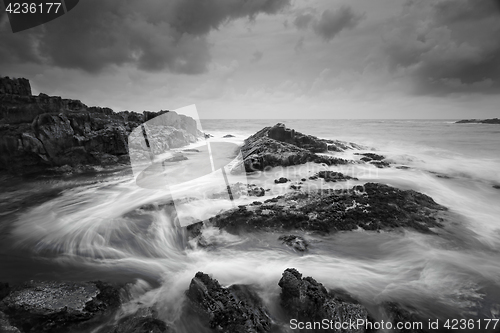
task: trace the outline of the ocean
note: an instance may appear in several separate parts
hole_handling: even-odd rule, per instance
[[[500,125],[454,124],[454,120],[202,120],[203,131],[219,138],[230,133],[234,137],[226,139],[237,144],[261,128],[281,122],[297,131],[322,138],[353,142],[363,146],[363,152],[382,154],[398,168],[352,167],[332,166],[330,170],[341,171],[359,178],[359,182],[348,182],[346,186],[367,182],[378,182],[404,189],[413,189],[430,196],[438,203],[449,208],[449,218],[437,235],[423,234],[410,230],[387,232],[341,232],[327,236],[303,234],[313,244],[307,253],[298,253],[283,246],[275,233],[235,235],[208,228],[203,235],[215,245],[212,249],[201,248],[186,241],[184,230],[175,226],[164,211],[136,211],[141,205],[160,201],[165,195],[163,191],[138,188],[130,172],[119,170],[98,174],[84,174],[59,177],[17,178],[4,175],[1,179],[3,189],[0,207],[0,281],[15,282],[37,279],[86,281],[100,279],[129,283],[130,301],[122,307],[123,314],[130,313],[141,307],[155,306],[159,311],[159,316],[182,332],[193,332],[192,324],[180,317],[184,292],[197,271],[209,273],[223,285],[238,283],[252,284],[272,311],[276,311],[280,289],[277,284],[285,268],[294,267],[305,276],[311,276],[329,288],[343,288],[372,310],[382,301],[395,301],[413,305],[423,317],[446,319],[500,318],[500,190],[494,187],[500,185]],[[231,203],[202,201],[191,209],[193,215],[206,217],[232,207]],[[257,183],[264,181],[262,175],[249,175],[248,180]],[[272,176],[290,175],[291,170],[280,168]],[[352,159],[354,151],[348,151],[338,156]],[[210,179],[193,186],[196,192]]]

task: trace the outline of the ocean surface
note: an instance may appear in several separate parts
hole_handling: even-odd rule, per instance
[[[160,318],[176,326],[179,332],[201,331],[180,316],[185,291],[197,271],[209,273],[223,285],[242,283],[254,285],[275,316],[280,317],[277,305],[280,290],[277,284],[285,268],[295,267],[305,276],[311,276],[329,288],[343,288],[371,308],[384,301],[395,301],[413,305],[423,317],[446,319],[475,318],[500,318],[500,190],[493,187],[500,185],[500,125],[474,124],[455,124],[451,120],[202,120],[203,131],[219,139],[228,134],[235,136],[226,140],[239,144],[248,136],[265,127],[281,122],[300,132],[324,138],[353,142],[363,146],[363,152],[371,151],[384,155],[396,166],[409,167],[380,169],[371,166],[335,167],[330,168],[359,178],[359,182],[347,182],[345,186],[369,182],[380,182],[404,189],[413,189],[429,195],[437,202],[449,208],[449,218],[435,236],[407,230],[388,232],[343,232],[328,236],[304,235],[312,244],[308,253],[299,253],[282,245],[277,234],[264,233],[236,236],[207,227],[203,236],[215,246],[209,250],[187,241],[185,230],[174,223],[165,211],[137,209],[145,204],[160,203],[171,195],[167,190],[138,188],[130,171],[120,169],[98,174],[83,174],[54,177],[17,178],[1,176],[0,219],[0,281],[12,283],[34,279],[69,280],[92,280],[101,279],[129,283],[130,299],[122,309],[123,315],[143,307],[153,306],[158,309]],[[205,218],[235,205],[227,200],[201,199],[186,212],[200,218]],[[271,176],[302,177],[315,166],[300,168],[277,168]],[[186,195],[202,192],[211,185],[211,177],[185,186]],[[269,175],[253,174],[246,180],[259,185],[268,183]],[[353,151],[337,154],[346,158],[354,158]],[[252,198],[237,200],[235,204],[242,204],[256,199]]]

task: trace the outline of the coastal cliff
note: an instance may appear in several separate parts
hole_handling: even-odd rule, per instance
[[[109,108],[89,107],[78,100],[66,99],[41,93],[37,96],[32,95],[30,83],[27,79],[13,79],[5,77],[0,79],[0,169],[17,174],[26,174],[43,171],[49,168],[67,166],[71,168],[91,165],[104,166],[123,164],[129,164],[128,136],[134,129],[143,123],[163,114],[161,124],[176,140],[165,140],[168,148],[176,148],[194,142],[201,134],[197,129],[195,119],[169,111],[150,112],[146,111],[142,114],[128,111],[116,112]]]

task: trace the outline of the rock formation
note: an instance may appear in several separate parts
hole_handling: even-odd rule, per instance
[[[206,326],[211,328],[218,332],[224,332],[231,333],[235,332],[250,333],[260,333],[270,331],[272,322],[270,317],[261,300],[255,292],[247,286],[243,285],[233,285],[227,288],[221,287],[218,281],[199,271],[192,280],[186,294],[191,303],[204,320]]]
[[[295,268],[289,268],[284,271],[281,279],[278,284],[282,288],[280,298],[282,307],[286,312],[289,317],[295,319],[300,322],[321,322],[325,319],[334,323],[347,323],[367,320],[368,316],[366,308],[358,303],[352,298],[348,299],[332,292],[328,292],[324,286],[311,277],[302,278],[302,275]],[[354,329],[338,329],[333,328],[328,330],[319,327],[311,330],[306,330],[309,332],[326,332],[324,331],[359,333],[364,332],[364,326],[355,326]]]
[[[386,185],[375,183],[368,183],[362,186],[358,185],[351,189],[343,190],[321,190],[309,193],[300,191],[291,193],[264,201],[263,205],[256,205],[240,206],[236,209],[229,210],[209,219],[210,223],[229,232],[237,233],[241,230],[250,231],[280,231],[297,230],[314,231],[324,233],[353,230],[360,228],[367,230],[389,230],[400,227],[410,228],[425,233],[431,232],[429,228],[441,226],[438,213],[447,209],[438,204],[431,198],[421,193],[411,190],[402,190]]]
[[[352,144],[320,139],[313,136],[303,134],[292,129],[286,128],[284,124],[279,123],[272,127],[266,127],[253,135],[246,139],[244,144],[241,149],[246,172],[259,170],[263,170],[267,167],[299,165],[308,162],[324,163],[329,165],[348,164],[347,160],[330,156],[318,155],[315,153],[326,152],[329,150],[340,151],[359,147]]]
[[[84,165],[111,165],[119,163],[129,163],[129,146],[128,137],[132,130],[145,122],[153,128],[162,128],[154,133],[157,145],[162,152],[167,149],[180,147],[196,140],[201,134],[197,129],[194,119],[170,111],[150,112],[146,111],[142,114],[126,111],[115,113],[110,108],[89,107],[78,100],[65,99],[55,96],[49,96],[42,93],[37,96],[31,95],[31,88],[28,80],[20,79],[0,78],[0,169],[20,174],[42,171],[48,168],[68,165],[72,167]]]
[[[0,327],[5,329],[11,327],[11,332],[31,332],[35,333],[52,332],[64,332],[94,328],[105,315],[109,315],[119,307],[120,303],[119,291],[110,285],[100,282],[73,283],[69,282],[31,282],[24,285],[13,288],[9,293],[0,303]]]
[[[491,124],[500,124],[500,119],[498,118],[493,118],[491,119],[467,119],[456,121],[455,123],[459,124],[468,123],[472,123]]]

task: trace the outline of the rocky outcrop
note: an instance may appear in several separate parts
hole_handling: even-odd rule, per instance
[[[323,179],[327,182],[333,182],[351,180],[358,180],[357,178],[349,176],[339,172],[329,171],[321,171],[316,174],[308,178],[311,180],[315,180],[319,178]]]
[[[454,123],[460,124],[467,123],[472,123],[491,124],[500,124],[500,119],[498,118],[493,118],[491,119],[482,119],[484,120],[476,119],[470,119],[460,120]]]
[[[342,190],[325,189],[313,192],[306,192],[298,191],[266,200],[262,205],[254,205],[240,206],[236,209],[229,210],[209,219],[209,223],[233,233],[237,233],[241,230],[250,231],[270,231],[299,230],[314,231],[324,233],[353,230],[360,228],[367,230],[390,230],[401,227],[409,228],[426,233],[431,233],[430,228],[441,226],[440,221],[440,212],[447,209],[438,204],[428,196],[413,190],[401,190],[387,185],[375,183],[368,183],[364,185],[357,185],[350,189]]]
[[[12,79],[8,77],[0,77],[0,94],[9,94],[25,96],[31,96],[32,92],[31,91],[31,87],[29,82],[27,79],[21,78],[16,79],[14,78]]]
[[[295,235],[283,235],[278,238],[278,239],[288,246],[291,247],[296,250],[302,252],[307,251],[309,244],[303,237]]]
[[[195,120],[186,116],[167,111],[153,112],[146,111],[142,114],[127,111],[116,113],[109,108],[89,107],[77,100],[62,99],[61,97],[44,95],[32,96],[28,80],[3,78],[0,83],[0,169],[20,174],[42,171],[48,168],[64,166],[74,167],[84,165],[114,165],[120,163],[130,163],[129,154],[129,136],[135,128],[147,122],[153,152],[164,152],[171,148],[178,148],[195,141],[201,134],[197,129]]]
[[[360,160],[369,164],[375,165],[376,167],[381,168],[389,167],[390,163],[385,160],[386,158],[385,156],[376,154],[374,153],[355,153],[355,155],[359,155],[363,156]]]
[[[202,317],[202,321],[206,326],[211,328],[218,332],[224,332],[231,333],[235,332],[250,333],[258,333],[271,331],[272,321],[259,296],[246,285],[233,285],[227,288],[221,287],[218,281],[199,271],[192,280],[186,294],[196,312]]]
[[[268,167],[297,165],[309,162],[323,163],[327,165],[336,165],[350,163],[347,160],[331,156],[319,155],[315,153],[329,151],[328,142],[334,144],[334,141],[325,140],[312,136],[303,134],[287,128],[280,123],[272,127],[267,127],[246,139],[241,149],[244,165],[247,172],[262,170]],[[344,149],[337,146],[339,151]],[[344,143],[347,150],[348,144]]]
[[[343,295],[330,292],[321,284],[311,277],[302,278],[302,275],[295,268],[289,268],[284,271],[278,284],[281,288],[280,300],[282,308],[284,309],[289,317],[300,322],[323,322],[325,319],[332,324],[331,330],[320,327],[308,329],[305,327],[308,332],[322,332],[329,331],[333,332],[358,333],[365,332],[364,325],[356,325],[342,329],[336,329],[333,323],[357,323],[358,321],[365,321],[369,318],[366,308],[358,303],[352,298],[348,298]]]
[[[103,318],[117,309],[120,304],[120,299],[118,290],[110,285],[100,282],[75,283],[65,282],[32,282],[15,288],[0,303],[0,309],[4,314],[2,320],[8,321],[10,325],[24,332],[40,333],[45,332],[67,332],[71,330],[77,330],[89,329],[96,326]]]

